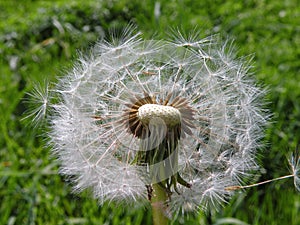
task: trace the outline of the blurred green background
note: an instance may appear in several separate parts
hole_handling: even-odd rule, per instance
[[[220,1],[202,0],[196,1],[179,0],[143,1],[138,0],[84,1],[25,1],[1,0],[0,6],[0,224],[31,224],[57,225],[64,224],[101,224],[128,225],[151,224],[151,212],[147,207],[142,209],[126,208],[113,204],[99,207],[96,200],[92,199],[88,191],[78,195],[72,193],[71,184],[58,174],[58,166],[48,149],[44,147],[43,130],[33,130],[20,120],[28,106],[24,101],[36,82],[43,83],[45,79],[53,81],[71,67],[77,56],[78,50],[85,52],[112,27],[121,28],[130,22],[136,25],[146,39],[155,35],[160,38],[167,37],[166,33],[170,28],[179,27],[187,33],[197,27],[203,37],[217,33],[235,40],[239,56],[254,54],[254,72],[258,82],[266,86],[269,91],[267,95],[268,107],[273,115],[272,122],[266,131],[265,148],[259,151],[261,164],[264,168],[260,181],[288,174],[289,170],[286,156],[295,150],[300,141],[300,5],[298,0],[252,0]],[[296,192],[292,179],[261,186],[239,194],[221,211],[208,214],[199,213],[188,216],[183,223],[181,218],[172,224],[213,224],[300,225],[300,194]]]

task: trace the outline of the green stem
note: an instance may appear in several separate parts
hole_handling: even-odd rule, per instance
[[[168,198],[168,196],[165,190],[158,184],[153,184],[152,186],[153,190],[152,193],[151,202],[153,218],[153,225],[167,225],[169,224],[169,220],[167,216],[168,212],[167,213],[168,208],[166,202]]]

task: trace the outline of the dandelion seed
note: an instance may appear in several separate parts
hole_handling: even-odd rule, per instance
[[[289,163],[291,167],[292,173],[294,180],[294,185],[296,189],[300,192],[300,155],[296,153],[293,155],[292,153],[289,159]]]
[[[291,178],[295,179],[294,180],[294,185],[297,190],[300,191],[300,157],[297,152],[295,154],[291,154],[290,158],[288,158],[288,161],[290,165],[290,168],[292,172],[291,174],[279,177],[264,181],[248,185],[240,186],[242,185],[233,186],[229,186],[225,188],[225,190],[230,191],[238,190],[243,189],[250,188],[265,184],[280,180]]]
[[[248,63],[235,58],[231,46],[223,46],[216,37],[200,40],[197,33],[186,39],[181,33],[177,33],[177,39],[169,41],[144,40],[129,27],[119,41],[114,35],[112,42],[104,41],[96,45],[91,55],[80,59],[73,71],[61,77],[53,91],[58,93],[58,98],[51,105],[49,134],[52,146],[61,163],[61,173],[73,177],[76,190],[80,191],[90,187],[99,201],[121,201],[138,203],[148,199],[152,200],[157,197],[157,187],[165,193],[165,202],[173,214],[201,208],[215,209],[227,201],[233,193],[225,187],[240,185],[245,178],[250,179],[258,168],[255,162],[256,149],[262,136],[262,130],[266,122],[266,117],[261,109],[261,100],[263,93],[247,75]],[[36,109],[37,117],[44,115],[44,107]],[[295,170],[299,171],[296,165]]]
[[[26,102],[32,105],[30,109],[26,112],[24,117],[23,120],[30,119],[31,119],[33,125],[36,126],[41,122],[44,121],[47,115],[47,111],[49,103],[49,84],[45,80],[45,84],[44,88],[41,84],[37,84],[32,92],[27,93],[28,95],[28,99],[27,97]]]

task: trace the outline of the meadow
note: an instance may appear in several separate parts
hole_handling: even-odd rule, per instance
[[[267,88],[268,92],[266,97],[267,107],[272,116],[263,140],[264,146],[259,152],[260,163],[263,168],[258,182],[289,174],[290,170],[286,156],[296,151],[300,141],[300,7],[298,0],[272,1],[261,0],[213,1],[173,0],[149,1],[127,0],[97,1],[87,0],[33,1],[1,0],[0,5],[0,225],[26,224],[31,225],[35,224],[52,225],[75,224],[152,225],[151,211],[148,207],[141,209],[119,207],[116,203],[100,205],[93,199],[88,191],[78,194],[72,192],[72,184],[58,173],[59,166],[48,147],[44,146],[46,130],[28,126],[29,120],[21,120],[32,105],[26,101],[31,96],[27,95],[37,83],[44,84],[45,80],[54,81],[71,68],[79,52],[86,52],[112,28],[119,29],[130,23],[135,24],[145,38],[165,38],[172,28],[179,28],[187,33],[194,30],[199,31],[201,37],[218,34],[222,37],[234,40],[238,55],[253,57],[251,71],[259,84]],[[300,194],[295,190],[292,178],[256,187],[239,193],[221,211],[188,215],[185,220],[177,219],[173,224],[207,224],[295,225],[300,224]]]

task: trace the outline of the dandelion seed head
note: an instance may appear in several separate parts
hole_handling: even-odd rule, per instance
[[[264,93],[248,76],[249,65],[241,59],[237,59],[233,53],[231,41],[222,45],[216,37],[200,39],[196,33],[188,38],[176,31],[177,38],[168,41],[144,40],[129,26],[120,40],[113,36],[111,42],[105,40],[99,42],[87,57],[81,56],[73,70],[61,77],[53,91],[59,95],[51,104],[50,121],[50,143],[61,164],[61,173],[70,177],[74,183],[74,189],[78,191],[90,188],[99,202],[110,201],[120,201],[135,202],[144,201],[149,195],[148,187],[155,183],[161,183],[171,195],[170,200],[171,210],[176,213],[200,209],[217,209],[231,197],[232,192],[224,190],[229,186],[239,185],[247,178],[252,177],[258,167],[255,161],[256,150],[262,137],[262,131],[267,119],[261,107],[260,101]]]

